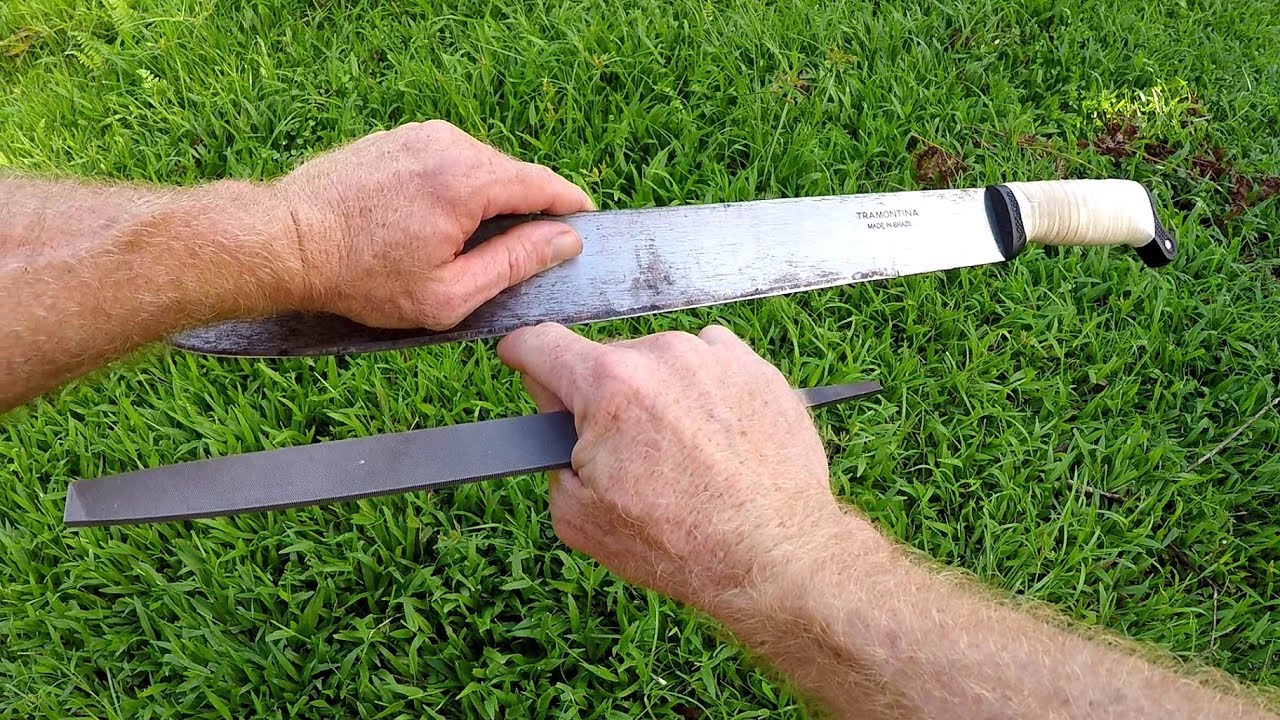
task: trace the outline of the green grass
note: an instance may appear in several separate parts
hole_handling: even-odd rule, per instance
[[[899,539],[999,586],[1266,686],[1280,685],[1277,566],[1280,550],[1280,416],[1268,410],[1211,459],[1187,470],[1280,394],[1280,217],[1273,197],[1232,213],[1231,178],[1198,174],[1192,161],[1220,145],[1237,173],[1254,178],[1280,172],[1280,5],[1257,3],[1008,0],[851,2],[727,0],[372,1],[37,0],[0,6],[0,168],[187,184],[220,177],[273,178],[310,154],[377,129],[436,116],[582,182],[606,208],[918,188],[912,152],[930,142],[964,159],[955,185],[1055,177],[1133,177],[1152,187],[1185,253],[1174,267],[1150,273],[1122,251],[1029,251],[1015,263],[590,327],[600,339],[725,322],[800,385],[877,377],[887,388],[880,399],[819,412],[839,491]],[[524,413],[532,407],[484,342],[354,358],[257,362],[211,359],[156,348],[0,421],[0,715],[128,717],[633,717],[787,717],[801,714],[794,698],[698,620],[661,597],[629,587],[556,543],[546,515],[543,478],[234,519],[124,529],[68,531],[59,522],[69,480],[195,458]],[[1135,115],[1144,137],[1127,157],[1111,158],[1091,145],[1108,119]]]

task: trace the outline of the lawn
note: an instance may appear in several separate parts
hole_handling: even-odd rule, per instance
[[[839,492],[899,539],[1004,590],[1053,604],[1082,622],[1124,633],[1268,687],[1280,686],[1280,576],[1280,247],[1280,6],[1273,3],[996,0],[725,0],[365,1],[289,0],[12,0],[0,6],[0,169],[185,184],[225,177],[272,179],[313,153],[396,123],[442,117],[522,158],[546,163],[582,184],[607,208],[987,184],[1058,177],[1129,177],[1149,184],[1184,252],[1173,267],[1151,272],[1122,250],[1028,252],[1014,263],[592,326],[585,332],[601,339],[724,322],[801,386],[873,377],[887,386],[881,398],[817,412]],[[724,642],[714,626],[661,597],[625,585],[554,539],[540,477],[323,508],[126,529],[65,530],[59,519],[68,481],[196,458],[526,413],[532,406],[486,341],[357,357],[266,361],[211,359],[156,347],[0,420],[0,716],[191,717],[790,717],[804,714],[785,686]]]

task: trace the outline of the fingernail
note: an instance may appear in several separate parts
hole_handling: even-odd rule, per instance
[[[554,263],[560,263],[578,256],[582,250],[582,241],[576,232],[568,227],[555,234],[551,240],[552,254]]]

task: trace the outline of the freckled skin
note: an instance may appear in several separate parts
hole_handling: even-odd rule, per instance
[[[549,507],[558,537],[632,582],[664,592],[721,621],[749,650],[771,663],[824,710],[839,717],[1027,718],[1271,718],[1254,698],[1225,678],[1190,677],[1185,668],[1151,661],[1139,648],[1067,632],[1060,618],[1016,606],[910,558],[854,512],[840,506],[830,491],[826,456],[809,416],[781,374],[724,328],[709,327],[700,334],[666,333],[604,347],[553,324],[516,331],[498,346],[501,358],[520,372],[541,410],[571,410],[580,436],[571,468],[553,475]],[[330,311],[380,326],[448,328],[501,289],[579,253],[582,241],[560,222],[526,223],[459,257],[463,242],[484,218],[509,213],[565,214],[592,208],[582,191],[545,168],[509,159],[445,123],[431,122],[378,133],[308,163],[268,186],[227,181],[189,190],[0,178],[0,411],[179,329],[207,321],[297,309]]]

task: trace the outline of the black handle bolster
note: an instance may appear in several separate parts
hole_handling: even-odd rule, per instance
[[[1137,254],[1148,267],[1162,267],[1173,261],[1177,254],[1177,242],[1167,231],[1160,221],[1154,198],[1147,189],[1147,195],[1150,202],[1154,220],[1155,236],[1150,242],[1136,248]]]
[[[1000,251],[1005,260],[1011,260],[1019,254],[1026,245],[1027,237],[1020,209],[1016,198],[1011,189],[1004,185],[996,185],[985,188],[985,206],[989,221],[995,232],[995,238]]]

